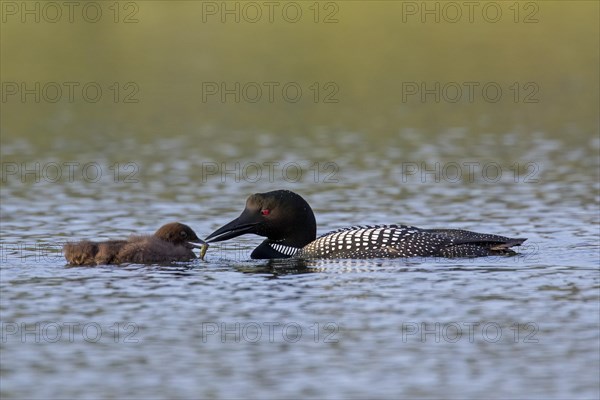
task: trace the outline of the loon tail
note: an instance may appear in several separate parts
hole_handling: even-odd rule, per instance
[[[527,240],[527,238],[510,238],[505,242],[496,244],[491,247],[490,246],[490,250],[504,250],[508,249],[512,247],[520,246],[521,244]]]
[[[517,254],[510,248],[520,246],[527,238],[510,238],[498,235],[480,233],[462,230],[452,229],[428,229],[427,232],[435,235],[439,235],[451,239],[452,244],[440,251],[441,255],[445,257],[472,257],[502,255],[513,255]]]

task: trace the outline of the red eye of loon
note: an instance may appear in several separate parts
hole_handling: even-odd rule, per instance
[[[261,212],[262,215],[266,215],[265,216],[270,214],[270,210],[268,209],[262,209]]]

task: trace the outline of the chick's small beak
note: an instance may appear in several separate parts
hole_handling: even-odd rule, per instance
[[[197,237],[196,233],[192,233],[188,238],[187,243],[191,248],[202,248],[206,243],[205,241]]]
[[[209,246],[206,242],[200,239],[196,236],[192,237],[191,239],[185,243],[187,243],[187,247],[192,248],[197,248],[201,249],[200,252],[200,259],[203,260]]]

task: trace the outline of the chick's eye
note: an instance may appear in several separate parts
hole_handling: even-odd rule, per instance
[[[261,214],[265,216],[270,214],[270,210],[268,209],[262,209],[261,212]]]
[[[186,237],[187,235],[188,234],[184,231],[181,231],[180,234],[182,237]]]

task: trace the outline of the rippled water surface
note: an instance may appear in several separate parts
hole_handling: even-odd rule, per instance
[[[0,317],[0,397],[9,399],[56,398],[228,398],[287,399],[305,398],[598,399],[600,395],[599,100],[599,2],[587,1],[474,2],[471,22],[464,2],[345,1],[341,2],[280,2],[130,1],[91,3],[104,10],[98,23],[82,19],[76,4],[72,22],[65,2],[2,2],[1,46]],[[164,223],[180,220],[204,237],[239,215],[249,194],[287,188],[301,194],[315,210],[319,233],[356,224],[404,223],[426,228],[459,228],[528,239],[515,256],[466,259],[339,260],[307,263],[252,261],[248,256],[263,238],[244,236],[211,246],[205,260],[171,265],[68,267],[60,250],[65,240],[122,238],[134,233],[151,233]],[[246,21],[262,3],[276,3],[274,21]],[[236,85],[250,89],[277,85],[274,99],[252,99],[253,92],[236,92]],[[287,3],[302,7],[302,20],[292,22],[278,14]],[[302,88],[302,98],[292,102],[278,90],[286,86]],[[219,7],[243,7],[245,20],[219,14]],[[414,14],[412,7],[444,7],[442,16]],[[476,88],[473,99],[452,97],[468,84]],[[103,97],[93,102],[82,88],[102,88]],[[207,96],[206,86],[227,89],[229,94]],[[501,88],[501,97],[489,99],[483,88]],[[500,22],[481,15],[501,7]],[[464,19],[449,22],[459,6]],[[59,8],[63,20],[47,22]],[[35,6],[46,14],[35,22]],[[425,90],[409,96],[405,88]]]
[[[469,144],[457,134],[454,143],[481,157],[457,161],[484,163],[488,156],[503,168],[504,177],[496,182],[474,176],[474,183],[437,182],[401,173],[401,165],[421,159],[445,161],[449,156],[429,146],[410,145],[410,135],[399,136],[409,147],[395,152],[370,146],[365,136],[355,135],[353,141],[336,148],[321,147],[323,160],[335,160],[337,183],[307,178],[295,183],[285,180],[250,182],[211,176],[202,181],[202,162],[188,149],[192,146],[185,138],[145,144],[131,143],[112,150],[111,154],[137,153],[137,183],[123,183],[112,176],[101,183],[83,179],[53,183],[8,178],[2,188],[2,393],[9,397],[287,397],[487,397],[592,398],[598,395],[598,184],[596,180],[598,140],[591,140],[586,151],[540,136],[529,141],[522,157],[491,158],[493,146],[484,140]],[[428,227],[457,227],[530,238],[517,256],[451,260],[427,259],[311,262],[307,264],[249,261],[249,252],[262,240],[257,237],[243,237],[211,247],[204,262],[159,266],[66,267],[59,244],[71,238],[117,238],[136,232],[150,232],[169,220],[188,222],[202,237],[238,215],[248,194],[285,186],[302,194],[314,208],[321,232],[355,223],[407,223]],[[269,158],[270,152],[282,151],[274,137],[271,148],[237,155],[242,164]],[[307,140],[288,153],[288,161],[311,167],[302,160],[314,142]],[[510,164],[521,159],[535,164],[535,173],[520,171],[516,183]],[[17,142],[3,148],[7,160],[34,149]],[[126,157],[97,162],[102,169]],[[81,153],[74,160],[85,164],[92,154]],[[357,145],[365,150],[359,155],[345,151]],[[157,158],[155,148],[169,148]],[[214,160],[223,156],[213,149]],[[529,173],[531,182],[521,181]]]

